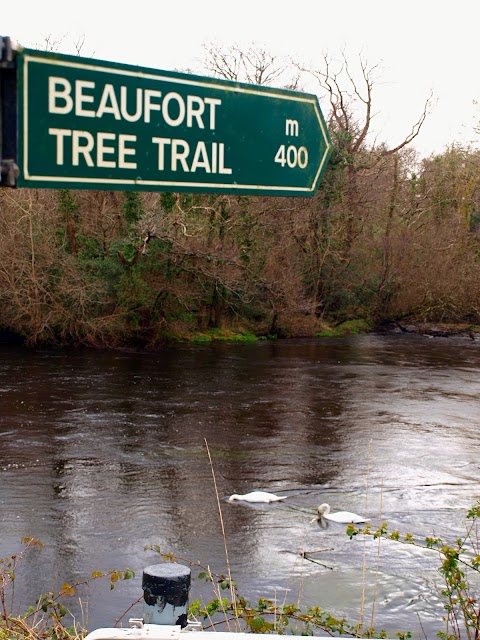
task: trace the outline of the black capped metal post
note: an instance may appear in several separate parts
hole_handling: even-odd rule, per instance
[[[142,585],[144,596],[143,622],[147,624],[168,625],[172,626],[179,625],[183,628],[187,626],[188,599],[191,581],[191,570],[186,566],[174,563],[164,563],[147,567],[143,571]]]

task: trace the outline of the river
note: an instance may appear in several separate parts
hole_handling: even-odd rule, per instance
[[[186,561],[197,561],[220,574],[227,569],[213,473],[219,495],[231,572],[241,592],[252,600],[260,596],[319,607],[389,632],[409,629],[415,637],[432,637],[443,628],[437,554],[392,542],[357,537],[350,541],[343,525],[314,521],[319,503],[367,515],[374,526],[387,521],[390,530],[453,541],[465,532],[465,513],[480,497],[480,342],[461,338],[429,338],[409,335],[368,335],[343,338],[174,347],[151,353],[80,350],[27,350],[17,346],[0,345],[0,558],[20,551],[23,535],[41,540],[44,549],[28,552],[18,563],[15,605],[20,610],[42,592],[88,578],[92,571],[132,568],[137,577],[118,583],[113,591],[101,579],[80,588],[69,606],[90,630],[111,625],[141,594],[141,569],[162,560],[144,545],[154,544]],[[283,503],[260,505],[226,502],[227,495],[262,489],[289,496]],[[214,591],[194,571],[190,599],[211,600]],[[141,616],[141,603],[125,616]]]

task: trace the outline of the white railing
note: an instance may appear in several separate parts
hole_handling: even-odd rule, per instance
[[[245,633],[240,632],[236,633],[218,631],[214,633],[200,630],[201,626],[194,623],[190,623],[183,629],[178,625],[173,626],[152,624],[143,624],[143,621],[139,619],[131,619],[131,628],[109,628],[99,629],[88,634],[84,640],[214,640],[245,640],[266,639],[265,634]],[[268,640],[285,640],[285,636],[276,634],[268,634]],[[326,638],[330,636],[316,636],[316,638]],[[189,638],[185,638],[188,634]]]

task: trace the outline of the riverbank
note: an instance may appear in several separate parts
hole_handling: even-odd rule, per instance
[[[159,336],[154,340],[147,340],[135,335],[120,342],[110,341],[103,343],[81,341],[77,344],[62,345],[55,342],[31,345],[28,338],[7,330],[0,331],[0,344],[6,344],[41,347],[85,347],[108,349],[145,349],[154,351],[167,345],[172,346],[176,344],[206,344],[216,342],[252,343],[260,341],[306,338],[330,338],[371,333],[380,335],[397,334],[409,334],[433,338],[447,338],[454,337],[472,341],[480,340],[480,325],[468,323],[438,323],[407,321],[383,322],[376,325],[363,319],[348,321],[335,325],[320,321],[299,323],[278,328],[276,333],[268,333],[260,330],[257,334],[252,326],[247,329],[240,327],[216,328],[201,330],[186,327],[176,331],[171,331]]]
[[[439,338],[458,337],[473,340],[480,340],[480,325],[462,323],[457,324],[447,323],[409,322],[387,323],[377,328],[375,332],[382,333],[399,333],[414,334],[434,338]]]
[[[382,322],[376,325],[366,319],[349,320],[336,325],[320,321],[293,326],[286,326],[280,329],[275,333],[256,333],[252,330],[247,330],[236,328],[220,329],[216,328],[202,331],[194,331],[170,335],[165,339],[170,343],[186,342],[191,343],[205,343],[218,341],[227,342],[255,342],[261,340],[274,340],[306,338],[329,338],[372,333],[381,335],[388,334],[411,334],[433,338],[442,338],[457,337],[472,340],[480,340],[480,325],[468,323],[439,323],[406,321]]]

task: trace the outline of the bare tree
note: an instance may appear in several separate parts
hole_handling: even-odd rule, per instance
[[[266,86],[279,86],[293,90],[298,89],[300,73],[289,62],[270,53],[266,50],[252,45],[246,50],[236,45],[228,47],[212,43],[204,45],[203,66],[208,73],[214,76],[233,81]]]

